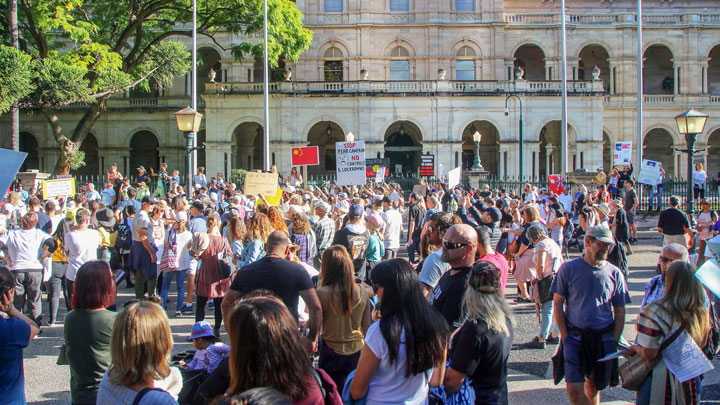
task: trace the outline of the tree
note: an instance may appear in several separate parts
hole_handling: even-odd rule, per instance
[[[191,35],[192,2],[188,0],[129,0],[125,2],[110,0],[19,0],[20,10],[21,49],[33,58],[29,73],[33,83],[32,92],[19,100],[20,107],[38,110],[46,117],[61,153],[55,168],[56,175],[69,172],[71,162],[77,161],[78,149],[107,106],[110,97],[120,91],[138,86],[148,91],[150,81],[160,88],[170,85],[174,78],[190,70],[189,54],[182,43],[173,41],[173,37]],[[197,32],[215,41],[214,34],[221,32],[241,33],[250,37],[262,31],[262,0],[198,0]],[[302,25],[300,10],[289,0],[269,0],[268,18],[269,32],[268,55],[271,66],[276,66],[280,56],[296,61],[302,51],[309,47],[313,34]],[[75,102],[88,103],[81,118],[69,133],[61,125],[62,106]],[[232,45],[232,54],[237,58],[262,54],[262,42],[248,42]],[[4,93],[0,92],[0,109],[7,101]]]

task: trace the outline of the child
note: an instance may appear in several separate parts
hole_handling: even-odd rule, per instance
[[[197,350],[192,360],[187,364],[187,368],[191,370],[205,370],[208,374],[212,373],[222,360],[229,355],[230,347],[220,341],[214,334],[211,325],[205,321],[201,321],[194,324],[191,334],[188,339],[192,341],[194,346]]]

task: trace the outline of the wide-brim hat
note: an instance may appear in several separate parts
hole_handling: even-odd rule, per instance
[[[110,208],[104,208],[96,211],[95,217],[99,225],[105,227],[111,228],[111,227],[115,226],[116,222],[113,212]]]

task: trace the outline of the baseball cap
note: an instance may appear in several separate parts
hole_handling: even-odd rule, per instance
[[[175,216],[176,217],[176,221],[181,222],[186,222],[188,218],[187,212],[183,211],[179,211],[181,212],[177,212]]]
[[[350,208],[349,213],[349,217],[352,218],[358,218],[363,216],[364,211],[363,207],[359,204],[353,204]]]
[[[138,166],[136,170],[141,170],[145,171],[146,169],[145,170],[144,166]]]
[[[326,212],[330,212],[330,205],[327,203],[322,201],[318,201],[313,205],[317,208],[319,208]]]
[[[158,200],[152,196],[148,195],[147,195],[143,197],[142,202],[143,204],[147,203],[152,204],[157,204],[158,202]]]
[[[192,328],[190,336],[189,335],[188,340],[192,340],[205,337],[215,337],[211,325],[206,321],[199,321],[194,324]]]
[[[610,230],[603,226],[595,226],[588,228],[586,232],[586,236],[594,239],[601,242],[606,243],[615,244],[614,239],[612,234]]]
[[[14,208],[10,203],[5,203],[2,207],[2,212],[13,212]]]
[[[469,275],[468,283],[475,291],[486,294],[495,294],[500,288],[500,272],[495,265],[486,261],[477,261],[472,267],[470,277]]]
[[[601,165],[597,167],[597,170],[603,170],[603,166]]]
[[[382,228],[383,222],[382,218],[381,217],[378,213],[374,212],[372,213],[366,217],[367,221],[371,223],[373,227],[377,228],[378,229]]]
[[[336,207],[342,212],[348,213],[350,207],[348,201],[344,200],[346,201],[341,201],[337,203],[336,202]]]
[[[494,207],[490,207],[484,211],[488,213],[493,222],[498,222],[502,218],[502,214],[500,210],[498,208]]]

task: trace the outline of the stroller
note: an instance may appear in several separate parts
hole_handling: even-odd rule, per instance
[[[209,375],[203,370],[190,370],[180,366],[182,361],[185,364],[189,363],[193,358],[195,354],[194,349],[176,354],[171,359],[171,364],[179,368],[181,372],[183,380],[183,385],[178,397],[178,402],[180,405],[191,404],[197,390]]]
[[[585,232],[579,224],[579,220],[575,219],[571,219],[568,223],[563,231],[564,235],[563,242],[563,251],[567,259],[570,256],[568,255],[570,247],[577,247],[578,251],[582,254],[584,250],[584,236]]]

